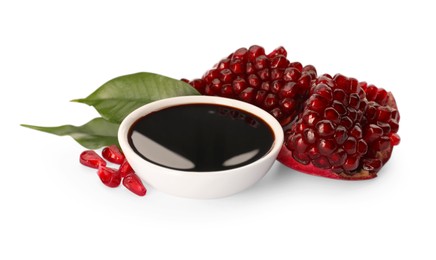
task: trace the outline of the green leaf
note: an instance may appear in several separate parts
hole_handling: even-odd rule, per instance
[[[21,126],[48,133],[54,134],[60,136],[64,136],[68,135],[75,139],[77,142],[86,148],[91,149],[97,149],[101,147],[116,144],[118,144],[117,134],[119,126],[119,124],[111,122],[103,118],[94,118],[94,119],[85,124],[81,126],[66,125],[54,127],[46,127],[29,125],[25,124],[21,124]]]
[[[152,73],[142,72],[139,73],[121,76],[113,79],[104,84],[86,98],[71,100],[74,102],[84,103],[94,107],[100,114],[104,118],[110,121],[119,123],[131,112],[137,108],[150,102],[166,98],[178,96],[199,95],[199,93],[191,86],[183,81]]]

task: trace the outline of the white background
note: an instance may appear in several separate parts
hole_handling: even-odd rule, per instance
[[[1,161],[0,198],[0,259],[338,259],[435,259],[436,214],[435,210],[436,186],[434,122],[435,42],[434,37],[436,19],[429,1],[245,1],[110,1],[16,1],[1,1],[0,8]],[[137,197],[124,188],[110,189],[101,184],[94,171],[79,164],[78,157],[83,148],[68,137],[59,137],[19,127],[20,123],[50,126],[65,124],[79,125],[98,115],[92,108],[68,100],[85,97],[106,81],[118,76],[143,71],[153,72],[176,78],[192,78],[200,76],[217,61],[240,47],[253,45],[260,44],[269,52],[281,45],[285,46],[290,60],[315,65],[319,73],[340,73],[373,83],[394,93],[401,113],[400,134],[402,138],[401,144],[394,150],[393,157],[375,180],[356,182],[338,181],[297,173],[278,164],[253,188],[231,197],[214,200],[189,200],[170,196],[150,188],[146,197]]]

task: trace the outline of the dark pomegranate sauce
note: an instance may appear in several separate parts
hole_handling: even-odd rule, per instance
[[[137,154],[146,160],[164,167],[186,171],[196,171],[200,172],[225,170],[243,166],[254,162],[269,152],[274,142],[274,134],[269,125],[260,118],[245,111],[226,106],[211,104],[189,104],[170,107],[149,114],[137,120],[129,130],[128,140],[130,145]]]

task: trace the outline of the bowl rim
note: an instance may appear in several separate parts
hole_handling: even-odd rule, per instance
[[[282,127],[278,121],[270,114],[266,111],[252,104],[234,99],[216,96],[190,95],[186,96],[180,96],[167,98],[154,101],[137,108],[126,116],[122,121],[118,130],[118,142],[126,157],[134,156],[136,161],[139,160],[154,168],[164,170],[158,172],[167,174],[200,175],[204,175],[222,174],[228,172],[233,172],[258,165],[269,160],[271,156],[278,153],[282,147],[284,140],[284,135]],[[274,136],[274,141],[269,151],[263,156],[257,160],[248,164],[239,167],[217,171],[189,171],[174,169],[156,164],[146,160],[134,152],[128,141],[128,135],[130,128],[134,122],[148,114],[154,112],[170,107],[185,104],[209,104],[222,105],[246,111],[262,119],[272,129]]]

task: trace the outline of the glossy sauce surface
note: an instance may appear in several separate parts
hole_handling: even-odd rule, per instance
[[[274,141],[273,131],[263,120],[245,111],[225,106],[210,104],[190,104],[166,108],[149,114],[136,121],[129,130],[128,140],[134,151],[143,158],[153,163],[169,168],[186,171],[196,171],[200,172],[224,170],[242,166],[256,161],[270,151]]]

